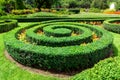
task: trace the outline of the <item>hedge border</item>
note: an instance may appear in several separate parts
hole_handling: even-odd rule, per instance
[[[18,24],[17,20],[0,20],[1,21],[3,22],[1,23],[0,24],[0,33],[6,32],[9,31],[14,28],[18,26]]]
[[[120,57],[118,56],[116,57],[112,58],[114,57],[112,57],[105,60],[103,60],[96,64],[95,65],[94,67],[87,70],[83,71],[80,73],[79,73],[72,77],[71,78],[70,80],[119,80],[120,78]]]
[[[71,36],[72,30],[73,29],[69,28],[69,25],[50,25],[52,26],[48,26],[44,28],[43,27],[43,31],[45,35],[51,37],[49,36],[58,37],[64,37]]]
[[[115,24],[112,22],[119,21],[120,23],[120,19],[112,19],[104,21],[103,25],[105,29],[116,33],[120,33],[120,24]]]
[[[83,17],[79,18],[69,17],[34,17],[26,18],[28,17],[16,18],[0,18],[1,19],[11,19],[18,20],[18,22],[38,22],[51,20],[55,20],[68,19],[75,20],[73,19],[77,20],[78,19],[80,21],[99,21],[103,22],[104,20],[111,19],[119,19],[120,17],[105,17],[101,16],[99,17],[95,17],[91,16],[93,17]]]

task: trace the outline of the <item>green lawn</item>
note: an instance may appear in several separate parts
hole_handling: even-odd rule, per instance
[[[115,47],[115,52],[116,54],[114,55],[119,56],[120,56],[120,34],[114,33],[111,32],[114,37],[114,42],[113,43]]]
[[[108,17],[120,17],[120,15],[112,14],[108,14],[98,13],[94,13],[90,12],[92,13],[88,12],[90,13],[84,12],[79,13],[81,14],[76,14],[68,15],[68,17],[76,18],[74,17],[79,18],[88,18],[101,17],[99,18]]]

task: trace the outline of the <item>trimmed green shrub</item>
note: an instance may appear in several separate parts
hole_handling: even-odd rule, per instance
[[[100,9],[96,8],[91,8],[87,10],[90,12],[99,13],[102,11]]]
[[[0,16],[6,15],[6,13],[2,10],[0,10]]]
[[[54,13],[46,12],[36,12],[38,13],[30,14],[27,16],[28,18],[31,17],[60,17],[60,15]]]
[[[8,14],[9,15],[1,16],[0,18],[3,19],[12,19],[15,18],[13,19],[21,18],[25,18],[27,16],[25,15],[20,15]]]
[[[107,19],[113,19],[118,18],[116,19],[120,18],[116,16],[102,15],[98,14],[97,15],[95,14],[94,16],[94,14],[86,16],[87,15],[82,15],[70,17],[65,16],[67,17],[63,16],[58,16],[60,15],[56,16],[49,16],[49,13],[48,15],[43,13],[44,14],[40,14],[42,15],[37,17],[32,16],[32,13],[31,16],[29,14],[28,16],[24,15],[13,15],[1,16],[0,19],[15,19],[19,21],[17,22],[36,22],[45,21],[52,20],[65,19],[69,19],[73,21],[73,20],[82,21],[80,22],[87,21],[85,22],[97,21],[101,21],[102,22]]]
[[[16,19],[20,22],[38,22],[52,20],[56,20],[54,21],[59,20],[63,19],[61,20],[68,19],[72,21],[86,22],[88,22],[88,23],[92,21],[101,21],[102,22],[106,19],[104,18],[97,18],[97,20],[95,16],[95,18],[75,18],[61,17],[37,17],[39,18],[35,17],[37,18],[14,18],[12,19]]]
[[[63,23],[58,22],[58,23],[51,24],[51,22],[49,25],[49,23],[45,25],[37,26],[39,27],[32,28],[28,30],[27,30],[26,34],[27,38],[30,42],[33,42],[39,45],[50,46],[60,46],[58,47],[62,46],[79,45],[82,43],[87,43],[92,41],[92,32],[88,29],[81,27],[78,26],[70,23],[62,22]],[[66,38],[66,34],[64,37],[63,34],[64,36],[63,32],[62,34],[55,33],[49,30],[51,30],[51,27],[60,27],[69,28],[70,30],[70,27],[72,31],[77,33],[78,34],[80,35],[76,36],[68,36],[68,35],[72,35],[71,34],[67,34],[68,38],[67,36]],[[33,33],[38,30],[40,29],[38,28],[42,29],[43,27],[43,30],[45,34],[45,35],[40,35],[42,36],[36,35],[36,33]],[[57,38],[56,36],[60,37],[61,35],[61,38]],[[47,32],[47,36],[46,37],[46,32]],[[49,27],[46,27],[47,26]]]
[[[78,26],[86,30],[94,31],[100,38],[99,40],[92,42],[89,43],[84,46],[85,45],[78,45],[64,46],[58,47],[58,44],[57,47],[48,46],[31,44],[29,42],[29,44],[19,41],[17,38],[18,33],[20,33],[21,29],[22,28],[18,28],[13,31],[10,32],[4,36],[4,40],[5,46],[10,55],[17,61],[22,64],[33,67],[43,69],[59,71],[71,71],[73,70],[87,68],[92,66],[100,60],[105,58],[108,57],[109,54],[112,48],[112,44],[113,40],[112,36],[106,31],[95,26],[85,24],[73,23],[71,22],[76,20],[67,19],[69,20],[56,20],[52,21],[42,22],[38,25],[40,27],[34,26],[38,24],[36,24],[26,27],[27,30],[28,28],[27,34],[28,36],[28,34],[32,36],[33,39],[34,36],[34,39],[39,40],[39,37],[42,36],[35,33],[38,28],[40,29],[41,27],[48,26],[51,24],[60,25],[60,23],[64,23],[66,26],[69,22],[69,25],[76,26]],[[37,42],[36,40],[31,39],[29,40],[34,40],[32,41]],[[58,37],[58,39],[59,41],[59,38],[63,38],[62,37]],[[85,37],[85,36],[86,35],[82,36]],[[74,39],[72,38],[70,38],[70,39]],[[47,41],[45,44],[47,43],[48,45]],[[69,35],[68,37],[69,39]],[[44,40],[46,40],[45,38]],[[57,40],[56,41],[57,43]]]
[[[104,21],[103,25],[105,29],[116,33],[120,33],[120,24],[117,24],[117,22],[120,22],[120,19],[110,19],[112,20],[108,20]],[[116,22],[116,23],[115,24],[115,22]]]
[[[70,7],[69,12],[72,12],[76,14],[80,13],[80,9],[78,8],[71,8]]]
[[[92,68],[84,71],[72,77],[71,80],[120,80],[120,57],[116,57],[114,58],[110,58],[103,61],[101,61]]]
[[[72,32],[68,27],[60,25],[55,25],[53,26],[54,25],[43,28],[44,34],[47,36],[60,37],[70,36]]]
[[[9,31],[10,30],[18,26],[17,20],[0,20],[0,33]]]

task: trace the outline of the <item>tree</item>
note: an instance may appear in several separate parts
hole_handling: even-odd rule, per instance
[[[43,8],[51,8],[52,6],[53,5],[60,0],[35,0],[35,5],[38,9]]]
[[[69,2],[69,8],[74,8],[79,7],[79,3],[78,5],[77,1],[73,1]]]
[[[0,10],[1,10],[5,7],[3,5],[4,1],[5,0],[0,0]]]
[[[36,0],[23,0],[23,4],[24,4],[26,9],[31,9],[35,7],[34,2]]]
[[[120,10],[120,0],[117,0],[116,4],[117,6],[117,10]]]
[[[90,8],[90,6],[92,1],[90,0],[80,0],[79,3],[80,7],[85,8]]]
[[[66,7],[72,8],[70,7],[74,8],[79,7],[86,8],[90,8],[90,6],[92,2],[92,0],[60,0],[61,6]]]
[[[2,3],[3,9],[4,11],[10,13],[11,10],[15,8],[15,1],[13,0],[4,0],[3,5]]]
[[[16,9],[24,9],[25,7],[25,5],[24,5],[22,0],[15,0],[15,5],[16,3],[15,8]]]
[[[107,5],[107,0],[100,0],[102,1],[101,3],[101,7],[99,8],[104,9],[105,9],[109,7],[108,3]]]
[[[91,3],[91,7],[95,8],[104,9],[108,8],[109,7],[107,3],[107,0],[93,0],[92,5]]]

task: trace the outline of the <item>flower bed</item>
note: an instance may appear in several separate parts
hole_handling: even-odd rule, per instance
[[[103,12],[106,14],[120,14],[120,11],[115,11],[117,12]]]

